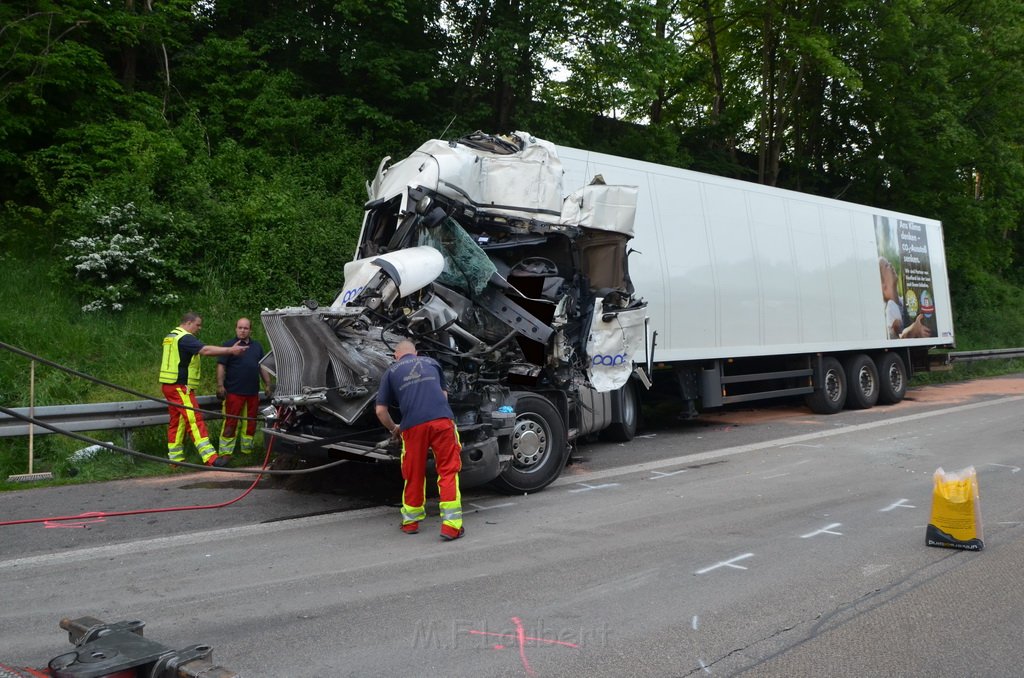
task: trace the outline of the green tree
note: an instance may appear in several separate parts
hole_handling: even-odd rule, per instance
[[[89,139],[93,132],[102,134],[100,127],[136,119],[152,127],[164,123],[149,112],[163,107],[147,96],[132,94],[143,72],[149,75],[159,72],[161,100],[168,93],[170,66],[165,54],[188,35],[179,25],[191,16],[188,1],[165,0],[156,4],[147,0],[139,8],[130,0],[121,5],[79,0],[58,3],[45,0],[6,3],[0,7],[0,143],[0,184],[5,185],[4,208],[7,220],[19,232],[8,237],[53,243],[60,233],[38,230],[38,218],[26,219],[24,215],[42,210],[67,208],[83,196],[91,175],[109,176],[118,162],[112,153],[102,150],[99,166],[89,164],[100,159],[76,151],[75,144],[96,148]]]
[[[572,10],[543,0],[448,0],[442,3],[445,40],[441,55],[441,66],[449,81],[450,109],[453,116],[458,116],[457,129],[468,130],[481,126],[496,132],[507,132],[530,121],[531,104],[545,81],[552,58],[559,53],[566,38],[566,16]]]
[[[955,275],[975,268],[1000,274],[1019,269],[1022,251],[1014,245],[1024,206],[1024,158],[1021,153],[1024,118],[1017,103],[1024,94],[1024,52],[1024,10],[1019,3],[988,0],[976,3],[953,5],[904,1],[880,10],[874,22],[880,29],[870,73],[864,78],[867,139],[863,154],[863,167],[856,183],[868,190],[854,194],[855,198],[939,217],[946,223],[948,258]]]
[[[82,0],[63,3],[42,0],[0,4],[0,184],[4,189],[2,197],[8,223],[7,238],[38,242],[30,221],[19,219],[26,211],[46,209],[46,196],[40,195],[36,181],[25,162],[29,155],[52,144],[61,131],[98,115],[112,114],[121,89],[100,52],[87,43],[100,19],[94,10],[94,3]],[[43,241],[53,241],[52,234],[43,234]],[[10,231],[17,225],[21,226],[16,233]]]

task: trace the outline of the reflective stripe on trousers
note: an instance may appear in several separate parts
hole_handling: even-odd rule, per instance
[[[461,468],[461,445],[456,427],[451,419],[437,419],[414,426],[402,432],[402,470],[404,482],[402,511],[403,523],[425,519],[425,475],[428,449],[433,452],[437,474],[437,483],[440,501],[439,506],[443,523],[457,529],[462,527],[461,495],[458,475]]]
[[[165,399],[169,402],[168,445],[168,456],[173,461],[185,461],[183,442],[187,431],[204,463],[217,453],[209,439],[205,423],[200,412],[192,408],[198,408],[192,390],[186,386],[177,384],[161,384]]]
[[[224,455],[231,455],[235,447],[236,435],[241,427],[241,452],[247,454],[252,452],[254,444],[254,435],[256,430],[259,396],[255,395],[249,396],[227,393],[222,405],[222,412],[225,416],[222,423],[219,445],[219,454]],[[247,419],[235,418],[237,417],[247,417]]]

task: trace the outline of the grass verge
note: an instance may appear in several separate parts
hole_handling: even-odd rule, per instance
[[[173,308],[130,308],[120,312],[83,313],[78,305],[51,282],[47,273],[47,261],[0,257],[0,305],[13,310],[0,315],[0,341],[100,380],[156,398],[163,398],[157,381],[162,339],[186,311],[195,310],[205,317],[201,338],[206,343],[219,344],[234,336],[234,323],[241,314],[253,319],[255,338],[268,345],[258,324],[259,308],[240,308],[226,300],[233,297],[226,282],[211,275],[204,286],[186,293],[182,306]],[[88,456],[81,452],[90,445],[74,438],[46,432],[32,438],[32,472],[51,472],[55,479],[38,483],[5,482],[8,476],[29,473],[29,437],[0,438],[0,491],[22,489],[30,486],[67,484],[171,473],[170,467],[105,450]],[[139,396],[42,364],[0,349],[0,402],[7,408],[137,400]],[[128,447],[153,456],[166,457],[165,427],[150,427],[133,431]],[[211,395],[215,390],[215,358],[203,358],[203,377],[199,392]],[[98,440],[125,445],[124,430],[82,433]],[[219,420],[209,423],[211,439],[216,445]],[[200,463],[199,455],[187,443],[188,461]]]

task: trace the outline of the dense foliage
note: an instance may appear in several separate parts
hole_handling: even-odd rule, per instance
[[[976,285],[1020,285],[1024,196],[1024,7],[1018,0],[979,0],[969,3],[908,0],[574,0],[557,4],[539,0],[9,0],[0,6],[0,247],[55,264],[51,279],[78,293],[79,308],[123,308],[126,303],[167,304],[184,311],[190,286],[213,271],[229,282],[230,296],[268,306],[333,296],[357,234],[366,181],[383,155],[402,155],[426,138],[482,130],[499,132],[522,128],[561,144],[581,146],[939,218],[944,221],[955,296],[962,298]]]

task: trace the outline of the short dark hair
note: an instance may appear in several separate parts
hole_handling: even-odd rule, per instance
[[[188,311],[183,315],[181,319],[180,324],[184,324],[192,322],[201,317],[200,314],[193,311]]]

